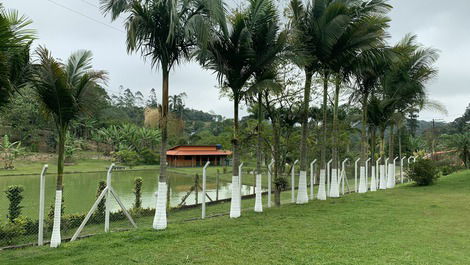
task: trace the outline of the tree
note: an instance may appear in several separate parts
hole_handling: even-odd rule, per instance
[[[28,82],[31,75],[30,52],[30,47],[32,42],[35,37],[35,31],[28,28],[32,22],[32,21],[25,16],[20,16],[16,10],[5,10],[0,2],[0,107],[4,106],[10,99],[14,92],[16,92]]]
[[[153,225],[154,229],[166,229],[167,225],[165,203],[167,190],[166,185],[167,175],[166,156],[168,137],[167,125],[169,108],[169,74],[173,66],[189,58],[197,39],[204,40],[207,36],[211,17],[220,20],[223,16],[223,8],[220,0],[158,0],[138,1],[116,0],[101,0],[102,8],[105,14],[110,14],[113,21],[122,15],[126,15],[125,23],[127,32],[127,49],[130,54],[139,51],[144,58],[149,58],[152,66],[161,68],[162,74],[162,93],[160,126],[161,134],[159,190],[157,200],[157,208]]]
[[[60,214],[63,184],[64,164],[64,159],[66,135],[72,121],[76,120],[83,113],[86,106],[84,103],[84,96],[88,90],[96,87],[97,82],[106,81],[107,72],[93,70],[91,63],[93,54],[89,51],[83,50],[73,53],[64,64],[53,58],[49,50],[41,46],[37,50],[37,54],[39,58],[39,64],[35,68],[32,84],[39,101],[44,109],[52,120],[54,121],[58,136],[58,154],[55,210],[53,231],[51,241],[51,247],[56,247],[60,245]]]

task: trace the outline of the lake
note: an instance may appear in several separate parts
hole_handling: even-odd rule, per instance
[[[96,198],[96,193],[99,181],[106,180],[106,172],[90,173],[64,174],[64,192],[63,190],[65,209],[65,214],[78,213],[85,213],[90,209]],[[142,191],[142,204],[144,208],[155,208],[156,199],[154,194],[157,188],[157,178],[158,172],[154,170],[143,170],[141,171],[114,171],[112,177],[112,185],[126,207],[130,208],[134,202],[135,196],[133,193],[134,185],[134,179],[140,176],[143,180]],[[22,206],[22,215],[37,219],[38,214],[39,196],[39,173],[38,175],[16,176],[0,176],[0,221],[6,220],[7,213],[9,202],[4,191],[11,185],[20,185],[24,187]],[[170,191],[170,206],[175,207],[179,205],[182,199],[194,184],[194,176],[174,173],[169,173]],[[45,215],[49,212],[50,206],[54,203],[56,175],[55,173],[49,173],[46,175],[45,204]],[[225,182],[221,180],[219,184],[219,199],[231,198],[231,183]],[[214,201],[216,196],[216,181],[215,176],[207,176],[207,193]],[[195,204],[196,199],[195,192],[192,192],[190,196],[186,199],[186,205]],[[246,195],[252,193],[252,186],[243,185],[242,190],[242,195]],[[112,205],[113,211],[119,208],[114,199],[112,199]],[[198,198],[199,204],[202,200],[202,193],[199,189]],[[202,183],[202,177],[200,177],[200,183]]]

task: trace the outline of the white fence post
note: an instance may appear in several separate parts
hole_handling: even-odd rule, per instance
[[[343,196],[345,192],[344,188],[344,186],[346,179],[346,174],[345,163],[350,159],[346,158],[347,159],[343,160],[342,165],[341,182],[342,180],[342,194]],[[348,191],[349,189],[349,183],[348,185]]]
[[[271,174],[272,170],[272,166],[274,163],[274,159],[268,166],[268,200],[267,205],[269,209],[271,206],[271,191],[272,187],[271,186],[272,182],[272,178]]]
[[[206,214],[206,168],[209,166],[210,162],[211,161],[207,161],[207,162],[203,168],[203,177],[202,194],[202,211],[201,218],[204,219]]]
[[[107,192],[105,196],[106,198],[105,220],[105,229],[104,227],[105,232],[109,232],[109,228],[110,210],[110,199],[109,192]],[[107,180],[106,185],[107,187],[111,187],[111,177],[112,171],[115,165],[116,164],[112,163],[107,172]]]
[[[372,158],[368,158],[365,162],[365,180],[366,190],[368,186],[369,170],[368,168],[369,162],[371,159]]]
[[[328,198],[330,195],[330,167],[332,166],[330,166],[333,160],[334,159],[330,159],[327,163],[327,170],[326,174],[327,180],[327,190],[326,192]]]
[[[298,162],[300,160],[295,160],[292,166],[291,173],[291,193],[292,191],[291,198],[291,202],[294,203],[295,203],[295,166]]]
[[[355,179],[355,191],[357,194],[358,190],[357,177],[358,167],[358,163],[360,160],[360,158],[358,158],[355,162],[355,175],[354,173]]]
[[[379,157],[376,161],[376,170],[375,175],[377,188],[376,186],[377,189],[379,185],[379,181],[378,181],[380,177],[379,176],[380,172],[379,167],[379,162],[382,158],[383,157]]]
[[[312,201],[314,198],[314,186],[315,182],[314,171],[314,166],[317,160],[318,159],[316,159],[312,161],[310,165],[310,196]]]
[[[406,156],[402,157],[402,158],[400,162],[400,172],[401,184],[405,183],[404,182],[403,175],[403,160],[407,157]]]
[[[44,219],[44,211],[45,191],[45,175],[47,171],[48,167],[47,163],[45,166],[44,164],[40,177],[40,182],[39,203],[39,213],[38,234],[38,246],[42,246],[43,244],[43,239]]]

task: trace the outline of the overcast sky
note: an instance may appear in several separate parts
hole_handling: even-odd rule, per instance
[[[81,49],[90,49],[94,55],[93,68],[107,70],[110,78],[107,89],[109,93],[118,94],[120,85],[135,91],[139,90],[146,96],[152,87],[160,91],[161,83],[161,72],[154,70],[138,54],[128,55],[126,51],[124,30],[121,21],[111,23],[109,18],[104,18],[97,7],[100,0],[0,0],[6,8],[13,8],[28,16],[34,21],[33,28],[37,29],[39,38],[34,45],[44,45],[51,50],[55,57],[65,59],[74,51]],[[439,101],[447,107],[448,115],[426,110],[420,113],[420,119],[429,120],[435,118],[450,121],[463,114],[465,108],[470,102],[470,53],[468,49],[470,45],[470,22],[468,18],[469,0],[450,0],[446,1],[436,0],[390,0],[394,8],[390,15],[392,21],[390,31],[392,37],[390,42],[394,43],[409,32],[417,34],[419,42],[427,46],[431,46],[440,50],[442,54],[437,64],[440,76],[427,85],[431,99]],[[171,74],[170,94],[187,92],[186,105],[191,108],[212,111],[227,117],[232,117],[232,105],[228,99],[220,97],[215,76],[210,72],[201,69],[199,65],[194,63],[189,63],[176,67]],[[227,3],[239,3],[240,0],[226,0]]]

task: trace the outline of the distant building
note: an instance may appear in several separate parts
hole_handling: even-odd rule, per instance
[[[229,158],[232,154],[232,152],[227,150],[222,150],[221,145],[212,145],[204,146],[191,145],[187,146],[177,146],[172,148],[167,151],[167,162],[170,167],[203,167],[208,160],[211,166],[216,166],[229,165]]]

